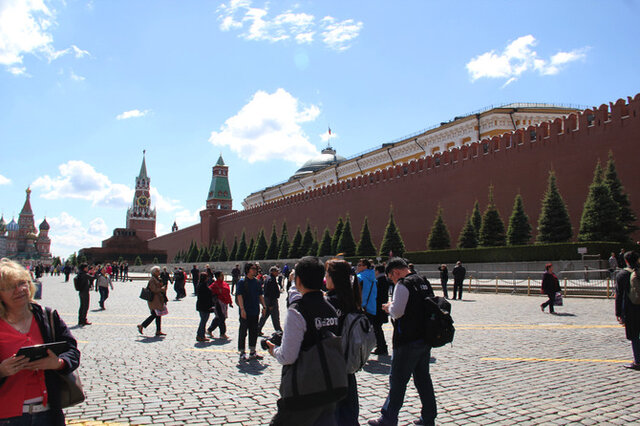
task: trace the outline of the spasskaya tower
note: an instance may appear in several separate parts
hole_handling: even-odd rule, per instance
[[[139,175],[136,179],[135,188],[135,192],[132,206],[127,210],[126,228],[135,230],[137,236],[143,240],[148,240],[156,237],[155,229],[156,223],[156,209],[151,209],[150,188],[150,179],[147,175],[145,156],[146,151],[143,151],[143,159]]]

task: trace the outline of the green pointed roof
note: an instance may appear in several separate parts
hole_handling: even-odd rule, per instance
[[[216,166],[226,166],[226,164],[225,164],[221,154],[220,154],[219,158],[216,164]]]
[[[224,163],[221,154],[217,162],[213,169],[212,178],[208,194],[207,200],[213,200],[211,199],[222,200],[232,200],[228,177],[224,175],[216,174],[216,169],[221,166],[227,167]]]

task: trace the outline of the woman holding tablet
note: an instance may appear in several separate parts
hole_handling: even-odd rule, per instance
[[[64,425],[65,421],[60,402],[58,375],[52,371],[56,370],[64,375],[78,368],[80,356],[76,341],[67,327],[56,311],[51,312],[52,322],[48,316],[48,312],[39,305],[33,302],[35,288],[28,271],[19,264],[8,259],[0,259],[0,423],[5,424]],[[27,357],[15,355],[21,348],[53,342],[53,335],[56,341],[67,343],[66,350],[58,356],[48,349],[46,357],[32,361]],[[50,329],[53,323],[54,330]]]

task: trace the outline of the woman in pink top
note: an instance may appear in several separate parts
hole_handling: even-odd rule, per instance
[[[65,419],[60,402],[59,385],[59,376],[52,371],[56,370],[63,374],[67,374],[78,368],[80,356],[76,341],[64,322],[55,310],[45,309],[33,302],[35,287],[27,270],[17,263],[7,259],[0,259],[0,424],[22,424],[65,425]],[[56,341],[63,341],[67,343],[67,350],[58,356],[49,350],[47,357],[30,362],[28,358],[15,355],[21,347],[53,342],[53,335]]]
[[[208,335],[213,338],[212,332],[219,326],[220,328],[220,338],[227,340],[230,340],[226,334],[226,322],[228,307],[233,307],[229,285],[224,280],[224,275],[222,271],[215,271],[214,276],[215,280],[209,287],[212,292],[217,299],[214,303],[215,317],[208,329]]]

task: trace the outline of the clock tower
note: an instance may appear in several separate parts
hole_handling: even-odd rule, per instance
[[[147,175],[145,156],[146,151],[143,151],[143,159],[140,172],[135,182],[135,192],[132,206],[127,210],[126,228],[135,230],[137,236],[143,240],[148,240],[156,237],[155,229],[156,221],[156,210],[151,208],[150,191],[150,179]]]

